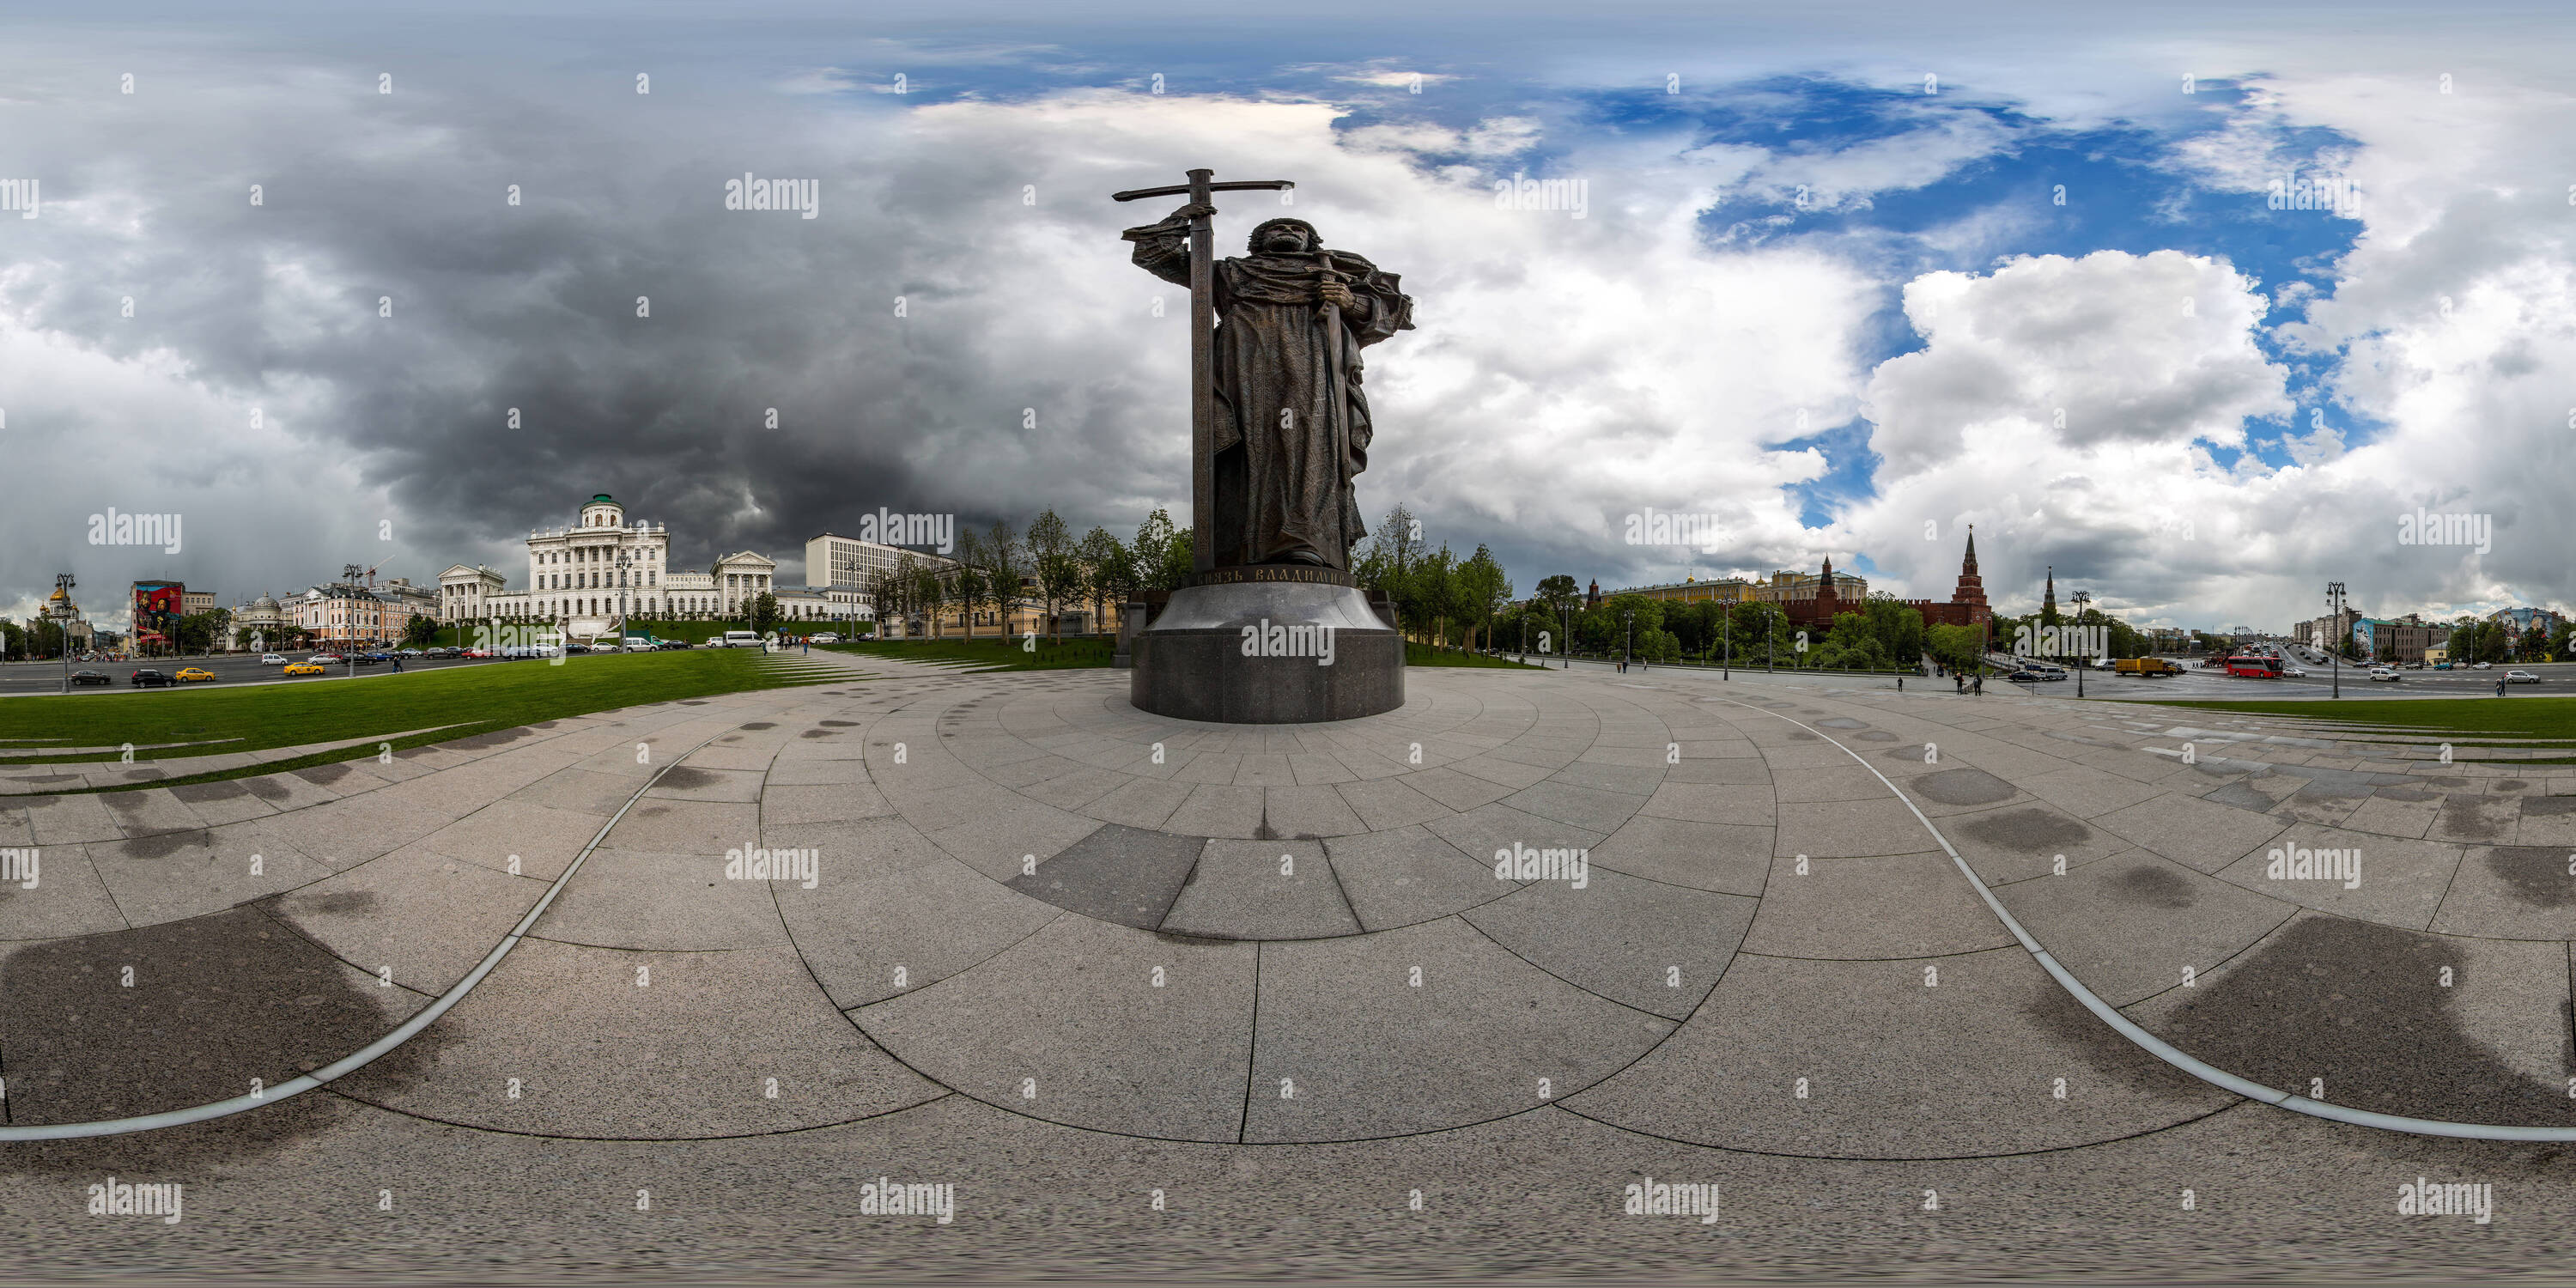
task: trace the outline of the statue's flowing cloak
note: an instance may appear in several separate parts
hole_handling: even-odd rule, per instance
[[[1413,325],[1399,279],[1356,254],[1329,250],[1318,254],[1258,254],[1214,262],[1216,328],[1216,560],[1219,565],[1283,562],[1307,553],[1331,568],[1348,569],[1350,550],[1365,533],[1351,481],[1365,469],[1373,432],[1364,391],[1362,349]],[[1168,220],[1127,234],[1136,244],[1133,261],[1167,281],[1188,284],[1187,221]],[[1335,328],[1316,296],[1326,262],[1359,302]]]

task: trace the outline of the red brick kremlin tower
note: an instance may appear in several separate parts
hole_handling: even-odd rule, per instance
[[[1951,604],[1972,606],[1974,611],[1971,621],[1991,619],[1991,615],[1979,573],[1973,535],[1973,525],[1969,525],[1966,548],[1962,569],[1950,600]]]

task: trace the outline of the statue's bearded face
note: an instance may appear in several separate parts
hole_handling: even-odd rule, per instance
[[[1287,225],[1282,225],[1266,230],[1261,248],[1266,252],[1295,254],[1304,252],[1307,247],[1307,235],[1303,229]]]

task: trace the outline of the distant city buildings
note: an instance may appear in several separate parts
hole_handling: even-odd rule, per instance
[[[1794,626],[1830,629],[1835,613],[1860,611],[1869,598],[1868,581],[1854,574],[1835,572],[1827,558],[1817,574],[1776,570],[1767,581],[1731,578],[1639,587],[1607,592],[1609,598],[1628,594],[1671,603],[1706,600],[1776,604]],[[1898,600],[1899,605],[1919,611],[1926,625],[1983,625],[1994,617],[1983,589],[1971,529],[1968,534],[1960,574],[1948,601]],[[1602,595],[1595,582],[1586,607],[1597,607]]]

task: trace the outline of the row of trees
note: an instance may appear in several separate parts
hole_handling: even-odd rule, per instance
[[[944,630],[943,611],[957,609],[971,639],[987,609],[998,630],[1007,630],[1008,613],[1017,603],[1034,602],[1042,608],[1050,635],[1060,639],[1068,608],[1088,603],[1095,628],[1105,619],[1105,606],[1144,592],[1174,590],[1191,569],[1191,531],[1174,526],[1166,509],[1155,509],[1128,543],[1098,525],[1079,538],[1051,508],[1033,519],[1025,532],[1015,532],[1008,520],[997,520],[985,532],[962,531],[951,560],[923,559],[907,551],[871,581],[867,591],[880,623],[916,618],[928,620],[934,633]]]
[[[2484,661],[2490,663],[2511,661],[2540,662],[2567,658],[2576,651],[2576,627],[2562,621],[2555,631],[2526,630],[2517,638],[2509,636],[2504,623],[2464,616],[2456,621],[2447,642],[2448,658],[2457,663]]]

